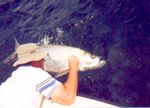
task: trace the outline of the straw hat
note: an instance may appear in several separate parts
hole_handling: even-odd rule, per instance
[[[24,64],[32,61],[37,61],[43,59],[48,53],[49,52],[42,50],[44,51],[41,50],[37,44],[33,43],[27,43],[29,44],[24,44],[19,46],[16,50],[16,53],[18,57],[18,59],[13,65],[14,67],[20,64]]]

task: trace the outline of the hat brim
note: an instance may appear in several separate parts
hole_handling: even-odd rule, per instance
[[[39,50],[31,54],[26,54],[23,56],[19,57],[19,58],[13,65],[14,68],[15,66],[28,63],[32,61],[38,61],[44,58],[48,53],[49,52],[43,51],[39,51]]]

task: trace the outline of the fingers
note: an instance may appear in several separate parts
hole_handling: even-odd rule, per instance
[[[74,61],[78,62],[79,60],[77,56],[72,55],[68,57],[69,61]]]
[[[73,55],[72,55],[68,57],[69,67],[72,68],[78,68],[79,62],[79,61],[78,57],[77,57]]]
[[[78,64],[79,62],[79,58],[78,60],[77,56],[72,55],[68,57],[69,62]]]

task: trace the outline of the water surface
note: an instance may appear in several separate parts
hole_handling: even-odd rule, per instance
[[[0,83],[4,82],[7,78],[11,76],[11,72],[15,69],[9,65],[3,64],[3,60],[14,51],[15,46],[14,41],[14,37],[21,43],[33,42],[37,42],[45,36],[50,37],[52,43],[62,44],[72,46],[79,47],[90,52],[103,57],[108,63],[101,69],[94,70],[84,73],[80,73],[79,78],[79,83],[78,94],[93,98],[110,103],[121,106],[150,106],[150,75],[149,70],[150,62],[150,40],[149,36],[150,30],[149,24],[150,14],[150,2],[146,0],[138,1],[140,0],[0,0],[0,67]]]

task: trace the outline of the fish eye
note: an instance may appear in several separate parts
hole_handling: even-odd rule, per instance
[[[95,55],[91,55],[91,58],[94,59],[97,57]]]

